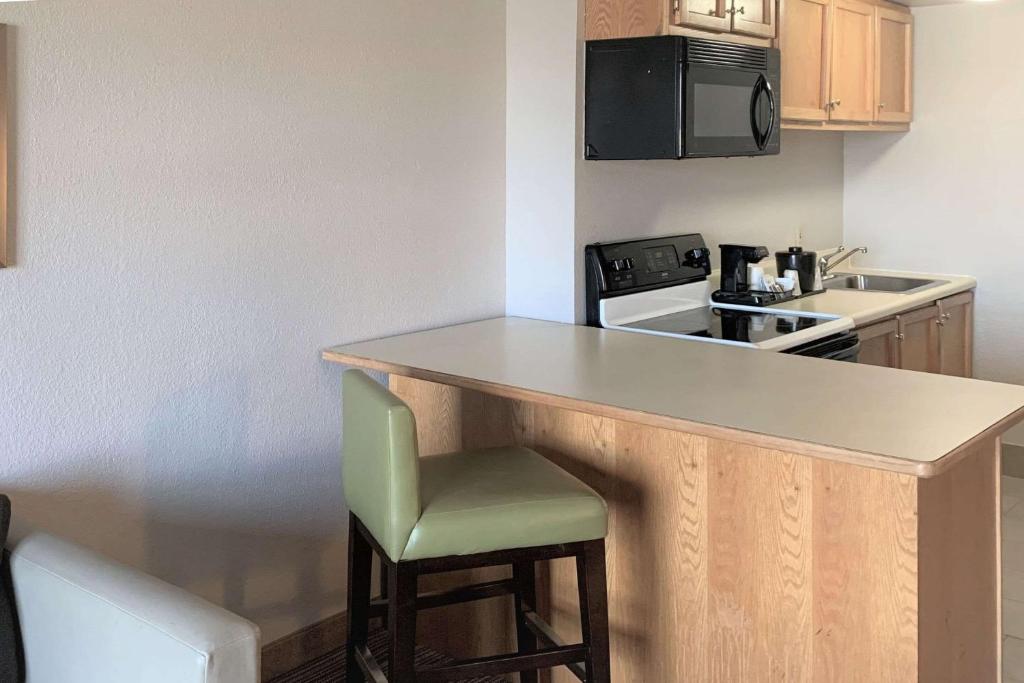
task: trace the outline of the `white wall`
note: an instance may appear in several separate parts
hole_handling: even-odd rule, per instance
[[[991,3],[975,3],[915,9],[915,120],[910,133],[903,135],[847,135],[846,143],[845,233],[848,244],[870,246],[871,252],[859,262],[884,267],[970,274],[978,278],[976,317],[976,375],[980,378],[1024,384],[1024,369],[1019,348],[1024,332],[1019,278],[1024,247],[1024,193],[1020,168],[1024,154],[1024,129],[1021,124],[1024,90],[1018,68],[1021,63],[1019,27],[1024,20],[1024,1],[1003,0]],[[1018,429],[1008,440],[1024,444],[1024,429]]]
[[[506,311],[511,315],[569,322],[574,320],[574,275],[572,267],[575,253],[573,234],[575,204],[576,112],[577,33],[580,8],[575,0],[514,0],[507,5],[507,292]]]
[[[340,609],[345,570],[339,455],[339,368],[320,361],[319,350],[327,345],[502,314],[504,301],[504,3],[500,0],[285,0],[190,2],[171,0],[43,0],[0,5],[0,21],[12,24],[12,154],[15,267],[0,273],[0,489],[13,495],[16,518],[39,523],[192,590],[259,622],[268,641]]]
[[[577,170],[576,258],[577,262],[576,308],[578,321],[585,320],[582,251],[587,242],[691,232],[702,232],[718,267],[718,244],[725,242],[767,245],[771,252],[799,243],[815,249],[834,246],[842,242],[843,172],[843,145],[841,133],[783,131],[781,155],[761,158],[701,159],[675,161],[578,161]],[[766,263],[774,266],[773,256]]]

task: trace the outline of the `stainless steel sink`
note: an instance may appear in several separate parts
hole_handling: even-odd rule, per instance
[[[943,284],[945,281],[892,276],[874,275],[862,275],[846,273],[838,273],[824,280],[823,284],[825,289],[840,289],[908,294],[913,293]]]

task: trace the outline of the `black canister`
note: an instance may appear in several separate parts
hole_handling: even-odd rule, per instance
[[[794,246],[785,251],[779,251],[775,253],[778,276],[783,276],[786,270],[796,270],[799,275],[799,281],[801,292],[813,292],[816,278],[817,260],[817,252],[809,251],[804,251],[802,247]]]

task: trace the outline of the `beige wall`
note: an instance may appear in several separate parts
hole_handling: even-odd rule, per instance
[[[841,134],[797,131],[783,131],[781,155],[771,157],[666,161],[577,161],[576,223],[577,261],[577,320],[585,319],[582,246],[595,241],[700,231],[713,251],[716,268],[718,261],[717,245],[724,242],[765,245],[773,252],[799,242],[811,248],[826,248],[842,242],[843,170],[843,144]]]
[[[871,252],[859,263],[903,269],[970,274],[978,278],[976,329],[976,374],[979,378],[1024,384],[1024,363],[1021,359],[1020,341],[1024,336],[1024,320],[1020,278],[1024,253],[1024,196],[1021,167],[1024,156],[1024,130],[1021,113],[1024,108],[1024,89],[1019,69],[1021,62],[1019,27],[1024,20],[1024,1],[1003,0],[984,4],[975,3],[915,9],[915,120],[910,134],[846,136],[845,235],[849,244],[870,246]],[[1024,444],[1024,429],[1017,429],[1008,440]]]
[[[257,621],[268,641],[339,610],[344,600],[344,512],[340,480],[340,368],[322,363],[317,352],[323,346],[498,315],[504,306],[504,3],[500,0],[214,0],[42,0],[0,5],[0,20],[13,26],[11,53],[13,209],[16,265],[0,274],[0,489],[13,495],[16,521],[40,524],[176,583]]]
[[[573,298],[575,243],[573,237],[575,202],[574,191],[576,111],[576,36],[580,8],[575,0],[513,0],[507,4],[507,192],[506,241],[507,313],[512,315],[572,322],[575,314]]]

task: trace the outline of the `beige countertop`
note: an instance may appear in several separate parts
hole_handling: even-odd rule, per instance
[[[839,267],[838,272],[858,274],[874,274],[890,276],[900,276],[943,281],[940,285],[909,294],[848,290],[827,290],[820,294],[773,306],[771,308],[823,314],[830,314],[852,319],[857,327],[929,304],[933,301],[973,289],[977,286],[976,279],[966,276],[932,274],[848,267]]]
[[[923,476],[938,474],[973,442],[999,434],[1024,418],[1024,387],[780,354],[624,332],[518,318],[500,318],[336,347],[323,352],[328,360],[599,414],[641,423]]]

